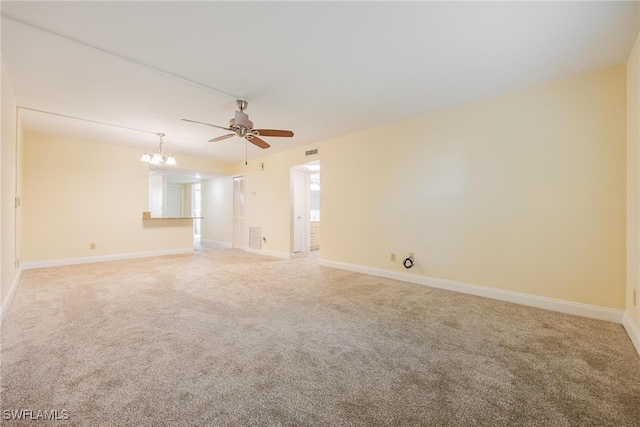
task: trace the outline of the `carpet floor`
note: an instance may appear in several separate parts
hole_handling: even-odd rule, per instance
[[[193,254],[51,268],[26,271],[2,326],[0,386],[1,425],[148,426],[640,426],[640,358],[621,325],[563,314],[319,266],[314,256],[283,260],[227,249],[206,248]],[[37,418],[38,411],[56,411],[62,421],[11,420],[10,411],[31,410],[30,418]]]

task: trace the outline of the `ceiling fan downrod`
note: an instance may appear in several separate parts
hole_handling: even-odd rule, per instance
[[[237,99],[236,101],[236,105],[239,111],[243,112],[248,106],[248,101],[243,99]]]

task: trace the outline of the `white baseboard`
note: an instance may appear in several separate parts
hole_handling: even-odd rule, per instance
[[[184,254],[193,253],[193,247],[187,247],[189,248],[184,248],[133,253],[97,256],[76,258],[41,261],[26,262],[22,265],[24,270],[39,268],[63,266],[90,263],[130,259],[143,258],[168,255]]]
[[[632,320],[625,311],[622,318],[622,324],[627,332],[630,338],[638,353],[640,354],[640,330],[636,324]]]
[[[209,246],[227,248],[233,248],[233,247],[232,243],[214,240],[206,239],[202,239],[201,237],[200,241],[202,245]]]
[[[320,259],[319,265],[346,270],[364,274],[393,279],[448,290],[534,307],[575,315],[618,323],[622,322],[623,311],[579,303],[522,293],[480,286],[466,283],[400,272]]]
[[[280,252],[264,250],[261,250],[248,247],[244,247],[244,251],[256,254],[264,255],[274,257],[286,259],[290,259],[291,258],[291,254]]]
[[[3,300],[0,309],[0,326],[1,326],[10,305],[13,300],[16,290],[20,282],[21,277],[23,269],[24,268],[20,268],[17,273],[11,285],[7,294]]]

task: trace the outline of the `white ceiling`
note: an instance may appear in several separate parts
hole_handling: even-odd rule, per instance
[[[142,148],[157,147],[156,131],[165,133],[165,148],[173,153],[231,161],[245,159],[245,143],[238,137],[215,143],[206,142],[225,131],[180,121],[181,117],[226,126],[235,109],[235,96],[249,100],[247,112],[257,128],[292,129],[294,138],[265,138],[275,152],[313,143],[522,88],[594,70],[625,63],[638,31],[638,3],[605,1],[579,2],[142,2],[2,2],[2,58],[10,79],[25,129]],[[249,158],[266,153],[249,145]],[[125,130],[108,124],[147,131]],[[59,115],[91,119],[87,122]]]

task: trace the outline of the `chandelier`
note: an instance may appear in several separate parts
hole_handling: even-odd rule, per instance
[[[166,135],[162,133],[157,133],[159,140],[159,144],[158,148],[156,152],[150,155],[150,150],[146,150],[140,159],[141,162],[148,163],[156,165],[163,164],[170,166],[175,166],[177,163],[175,157],[170,153],[166,154],[162,149],[163,143],[163,137]]]

